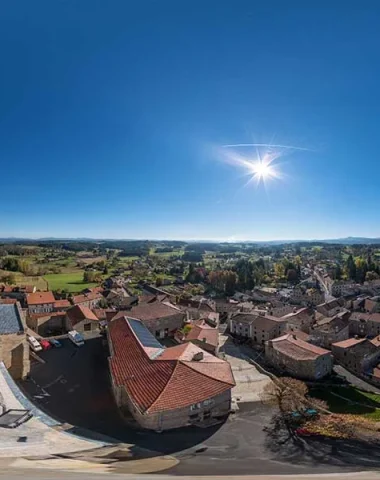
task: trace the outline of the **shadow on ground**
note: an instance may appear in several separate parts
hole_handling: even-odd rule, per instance
[[[349,439],[332,439],[324,437],[299,437],[289,428],[280,416],[276,414],[273,417],[269,426],[265,428],[266,434],[265,446],[271,452],[276,455],[279,460],[294,463],[306,463],[318,465],[322,463],[326,465],[372,469],[376,469],[380,468],[380,442],[372,441],[374,442]]]
[[[113,397],[109,375],[107,358],[108,354],[101,337],[86,340],[85,346],[79,348],[75,346],[68,340],[62,340],[63,348],[41,352],[41,357],[47,362],[43,364],[36,363],[32,367],[30,379],[20,382],[20,386],[26,395],[43,411],[62,422],[76,426],[69,431],[93,439],[97,438],[96,432],[113,438],[120,442],[135,444],[137,448],[153,450],[158,453],[169,454],[190,448],[206,440],[213,435],[222,427],[222,423],[209,428],[188,427],[160,433],[139,429],[132,419],[124,419],[120,414]]]

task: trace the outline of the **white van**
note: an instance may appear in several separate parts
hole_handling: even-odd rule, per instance
[[[69,338],[75,345],[80,346],[84,345],[84,339],[80,333],[75,330],[73,330],[68,332],[68,336]]]
[[[35,352],[37,352],[42,351],[42,347],[35,337],[31,336],[29,336],[28,335],[27,340],[29,344],[31,349]]]

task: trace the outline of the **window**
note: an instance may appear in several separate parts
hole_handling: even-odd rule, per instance
[[[208,399],[204,401],[203,402],[203,406],[210,406],[214,404],[214,400],[212,399]]]
[[[91,325],[90,323],[86,323],[85,325],[84,323],[84,331],[91,331]]]
[[[189,416],[190,420],[195,420],[199,419],[199,414],[193,414]]]
[[[164,333],[165,337],[167,337],[169,333],[169,329],[167,328],[165,328]]]
[[[199,403],[197,403],[190,406],[190,411],[195,411],[200,409],[201,408],[201,404]]]
[[[209,411],[205,411],[204,414],[203,418],[205,419],[203,420],[206,420],[210,418],[211,416],[211,412]]]
[[[160,336],[160,331],[155,331],[155,336],[158,337]]]

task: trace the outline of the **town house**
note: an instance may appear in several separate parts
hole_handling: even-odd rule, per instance
[[[99,329],[100,322],[98,318],[88,307],[81,305],[76,305],[66,311],[66,326],[67,330],[72,330],[74,329],[81,333],[95,331]]]
[[[265,357],[271,364],[282,371],[287,373],[297,378],[313,380],[320,379],[331,373],[333,364],[332,354],[328,351],[299,339],[295,334],[286,334],[270,341],[265,342]]]
[[[361,375],[366,374],[370,374],[374,366],[379,362],[380,356],[380,347],[378,346],[378,342],[374,342],[364,338],[363,339],[351,338],[344,341],[332,344],[332,353],[337,362],[356,374]]]
[[[53,312],[54,308],[54,305],[56,301],[52,292],[48,291],[46,292],[38,292],[32,293],[27,295],[26,301],[28,309],[29,314],[48,313]]]
[[[316,345],[327,349],[331,349],[331,344],[345,340],[349,338],[349,326],[348,315],[345,311],[332,317],[322,317],[312,326],[309,333],[310,337],[310,342]]]
[[[189,341],[197,345],[204,350],[213,354],[217,354],[218,350],[219,340],[219,336],[218,327],[209,325],[205,320],[197,320],[191,323],[187,323],[184,328],[176,333],[175,338],[179,343],[189,342]]]
[[[155,301],[151,303],[140,304],[131,308],[127,313],[122,311],[115,316],[117,318],[126,314],[134,318],[141,320],[144,325],[149,329],[152,334],[158,338],[173,337],[177,331],[182,328],[187,314],[179,308],[166,301],[164,302]]]
[[[75,305],[79,305],[90,308],[95,308],[99,306],[99,304],[103,298],[103,297],[100,293],[96,292],[89,292],[91,293],[86,293],[79,295],[73,296],[71,299],[72,304]]]
[[[366,336],[373,337],[380,335],[380,313],[372,313],[356,312],[352,312],[349,318],[349,327],[350,335]]]

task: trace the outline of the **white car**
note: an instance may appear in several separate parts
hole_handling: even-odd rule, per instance
[[[80,346],[84,345],[84,339],[80,333],[75,330],[73,330],[68,332],[68,337],[75,345]]]
[[[40,343],[38,342],[36,338],[32,336],[28,336],[27,339],[31,349],[35,352],[37,352],[42,351],[42,347]]]

